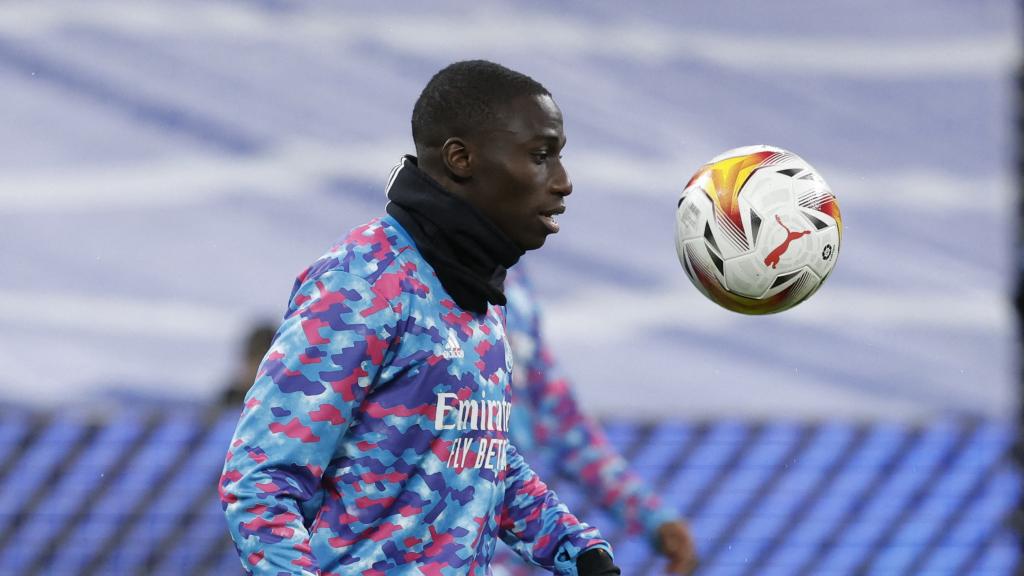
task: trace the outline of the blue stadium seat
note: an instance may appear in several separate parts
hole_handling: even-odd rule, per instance
[[[221,467],[216,464],[222,463],[239,416],[233,411],[227,411],[216,420],[211,428],[199,442],[197,448],[173,472],[174,476],[166,487],[157,494],[155,499],[142,513],[123,539],[131,544],[110,557],[99,572],[103,574],[141,574],[147,572],[147,564],[158,552],[156,548],[176,530],[185,525],[192,506],[204,496],[215,490]]]
[[[769,569],[774,573],[798,573],[799,568],[814,560],[819,551],[827,545],[826,538],[841,528],[840,523],[846,514],[859,504],[874,479],[884,472],[883,467],[894,455],[906,438],[907,432],[903,427],[894,425],[878,425],[867,429],[867,436],[824,489],[825,493],[817,502],[807,505],[797,525],[791,529],[786,538],[763,563],[763,569]]]
[[[686,515],[691,508],[698,504],[696,500],[713,479],[720,473],[722,468],[729,459],[743,447],[750,434],[750,426],[744,423],[730,420],[714,423],[693,453],[668,480],[662,488],[662,496],[665,504]]]
[[[814,568],[824,573],[851,573],[856,566],[868,563],[889,544],[881,540],[905,510],[910,509],[915,492],[923,487],[933,475],[941,472],[941,461],[954,446],[960,431],[958,427],[945,423],[939,423],[926,428],[907,453],[900,460],[893,471],[869,494],[864,495],[866,499],[856,510],[856,514],[843,530],[841,546],[837,546]]]
[[[226,546],[223,551],[217,559],[213,569],[207,572],[210,576],[244,576],[244,571],[240,560],[235,549],[230,546]]]
[[[971,574],[999,576],[1008,576],[1019,574],[1021,557],[1020,544],[1017,539],[1007,531],[1001,531],[983,551],[976,565],[972,569]]]
[[[632,469],[646,482],[653,485],[658,482],[667,471],[667,466],[675,461],[686,448],[693,435],[692,427],[685,423],[666,422],[657,425],[651,430],[651,434],[642,445],[638,446],[633,454],[622,454],[629,462]]]
[[[788,522],[803,506],[807,506],[811,492],[823,479],[827,473],[848,448],[855,432],[851,425],[843,423],[832,423],[818,426],[808,445],[794,460],[782,467],[782,476],[777,484],[756,507],[737,533],[717,556],[705,559],[705,566],[740,564],[755,560],[765,553],[767,545],[773,537],[783,536]]]
[[[38,558],[53,551],[49,548],[56,538],[73,520],[74,515],[83,509],[91,495],[118,474],[118,467],[123,456],[143,433],[146,425],[142,419],[131,413],[122,415],[101,428],[85,449],[77,458],[74,465],[58,478],[42,503],[14,535],[0,555],[0,566],[15,573],[26,572]]]
[[[799,427],[786,423],[770,424],[758,435],[739,463],[732,468],[722,484],[716,487],[704,506],[691,518],[698,545],[701,550],[713,550],[719,545],[718,541],[724,531],[751,502],[760,487],[772,477],[782,467],[782,459],[795,446],[801,435]]]
[[[700,576],[779,576],[795,574],[954,576],[973,574],[1009,576],[1021,557],[1013,538],[1001,522],[1021,494],[1021,473],[1001,460],[1013,439],[1013,429],[997,421],[968,426],[953,422],[932,423],[915,432],[903,426],[883,424],[857,427],[839,422],[808,427],[782,422],[755,427],[735,420],[696,426],[686,423],[660,423],[648,429],[624,424],[613,426],[615,437],[636,448],[632,464],[646,470],[647,481],[664,483],[658,492],[673,508],[688,512],[705,561]],[[82,443],[90,426],[73,420],[47,422],[27,447],[10,449],[21,456],[10,466],[18,475],[0,475],[0,499],[22,510],[0,547],[0,567],[19,573],[42,569],[42,573],[151,574],[242,574],[240,563],[226,536],[226,526],[215,484],[238,416],[230,411],[208,425],[198,413],[188,410],[158,421],[142,442],[147,420],[140,414],[125,414],[108,422]],[[561,478],[551,483],[560,496],[611,539],[624,574],[654,573],[662,564],[643,537],[626,535],[624,527],[588,500],[587,492]],[[0,419],[0,449],[27,434],[32,420]],[[40,485],[61,469],[47,497],[36,496]]]
[[[183,412],[165,420],[158,425],[140,450],[130,461],[124,463],[116,480],[85,518],[78,524],[69,541],[75,545],[62,548],[55,553],[48,568],[51,574],[55,569],[64,573],[77,573],[94,561],[108,543],[118,536],[133,512],[145,505],[144,500],[156,485],[168,475],[173,473],[181,457],[199,428],[194,414]]]
[[[1015,505],[1021,490],[1020,472],[1007,466],[988,477],[976,499],[965,504],[965,512],[954,526],[949,527],[940,541],[935,551],[923,565],[922,573],[932,573],[965,574],[963,567],[980,547],[986,546],[986,542],[1005,530],[1002,525],[1005,515]],[[951,566],[955,571],[946,572]]]
[[[964,501],[969,491],[976,483],[981,482],[1005,451],[1008,438],[1006,428],[989,424],[979,426],[968,440],[968,445],[930,487],[926,496],[896,533],[885,550],[879,555],[869,573],[879,575],[905,573],[912,562],[925,552],[923,548],[937,536],[948,524],[956,512],[965,508],[969,503]]]
[[[225,547],[225,535],[228,528],[218,495],[215,491],[199,505],[198,515],[194,520],[194,528],[185,532],[172,549],[168,550],[162,561],[151,573],[155,576],[177,576],[183,574],[193,574],[199,572],[204,562],[212,553],[216,554],[221,549]]]
[[[32,497],[41,490],[46,490],[47,486],[60,466],[66,465],[70,454],[88,430],[87,425],[75,418],[62,418],[43,424],[44,428],[16,462],[10,463],[10,472],[4,476],[0,485],[0,535],[7,535],[9,530],[17,524],[16,519],[22,514],[27,512],[26,508],[32,501]]]
[[[0,461],[9,462],[15,451],[20,448],[31,429],[32,419],[21,412],[5,411],[0,416]],[[0,472],[0,476],[11,469],[9,467],[6,471]]]

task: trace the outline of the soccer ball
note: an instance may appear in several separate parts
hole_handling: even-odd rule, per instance
[[[712,301],[730,310],[747,314],[770,314],[790,308],[809,298],[820,286],[831,272],[838,256],[842,227],[838,202],[829,187],[815,169],[797,155],[775,147],[761,145],[732,149],[716,157],[699,169],[686,186],[678,203],[676,226],[676,248],[680,263],[695,286]]]

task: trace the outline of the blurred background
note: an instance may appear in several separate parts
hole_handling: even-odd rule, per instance
[[[239,574],[216,495],[216,483],[239,407],[223,397],[233,382],[246,377],[246,340],[255,326],[281,318],[295,276],[348,229],[384,212],[384,181],[401,154],[413,151],[408,125],[413,103],[431,74],[454,60],[487,57],[544,82],[563,109],[568,142],[563,158],[576,185],[559,235],[523,260],[542,296],[548,337],[584,408],[604,422],[611,439],[667,502],[691,519],[707,574],[1014,574],[1019,555],[1013,529],[1020,480],[1010,458],[1019,411],[1018,334],[1013,302],[1019,258],[1016,147],[1020,14],[1012,0],[678,3],[491,1],[294,3],[277,0],[8,1],[0,5],[0,494],[0,574]],[[837,267],[821,291],[797,308],[773,317],[744,317],[719,308],[694,290],[678,265],[673,242],[675,205],[683,185],[701,164],[726,149],[760,142],[792,150],[818,168],[839,198],[845,233]],[[625,574],[656,574],[662,569],[642,542],[626,538],[570,484],[550,478],[559,494],[612,539]]]

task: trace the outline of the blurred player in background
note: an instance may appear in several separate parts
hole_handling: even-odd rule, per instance
[[[580,487],[593,503],[611,514],[632,535],[644,535],[654,550],[668,558],[667,572],[674,574],[690,574],[698,563],[695,546],[686,523],[660,503],[658,499],[628,467],[607,440],[599,424],[582,413],[566,378],[561,377],[543,336],[537,298],[527,276],[520,265],[509,271],[505,285],[507,334],[514,356],[512,421],[509,432],[513,443],[529,462],[544,462],[550,471]],[[496,576],[522,574],[533,572],[521,561],[503,549],[496,559]]]
[[[225,464],[219,488],[231,534],[247,572],[263,575],[299,574],[486,575],[499,537],[530,562],[560,575],[595,576],[618,574],[607,543],[595,529],[578,521],[536,475],[509,441],[512,357],[504,334],[504,271],[559,230],[556,219],[573,187],[559,156],[565,140],[561,113],[548,91],[533,79],[490,62],[472,61],[452,64],[432,77],[414,106],[412,124],[417,157],[405,156],[388,183],[388,215],[356,228],[298,277],[284,320],[248,394]]]
[[[258,370],[263,358],[271,346],[277,328],[275,324],[261,322],[250,327],[246,334],[235,374],[229,382],[220,399],[220,405],[225,408],[240,409],[245,396],[257,377]]]

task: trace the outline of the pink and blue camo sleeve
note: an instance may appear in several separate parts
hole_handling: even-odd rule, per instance
[[[297,282],[288,313],[260,367],[257,379],[247,397],[226,461],[220,488],[232,536],[245,567],[254,574],[320,574],[310,547],[309,521],[324,497],[321,480],[352,420],[355,408],[363,401],[379,371],[388,341],[388,330],[394,330],[397,316],[389,304],[383,306],[364,280],[342,272],[328,272],[309,282]]]
[[[601,539],[597,531],[582,523],[568,511],[547,486],[529,467],[513,445],[509,444],[508,468],[509,474],[501,518],[501,538],[521,557],[531,563],[559,574],[575,574],[575,559],[583,550],[599,547],[611,553],[610,546]]]
[[[600,425],[580,409],[568,380],[559,373],[554,357],[542,335],[540,311],[529,278],[520,270],[510,273],[506,285],[509,335],[517,360],[514,387],[516,426],[511,431],[513,442],[533,459],[543,460],[557,474],[583,486],[594,502],[610,512],[632,534],[643,534],[653,541],[658,526],[679,517],[665,506],[609,443]]]

